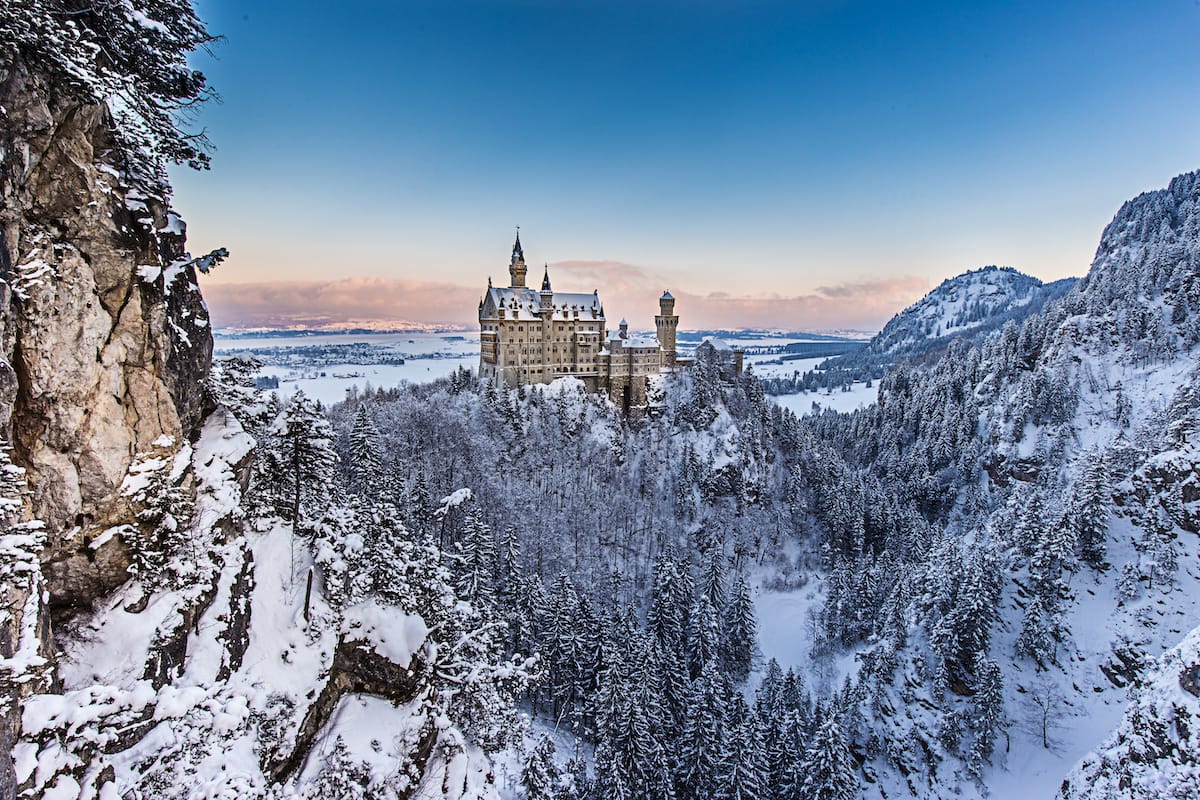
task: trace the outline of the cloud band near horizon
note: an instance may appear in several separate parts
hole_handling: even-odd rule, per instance
[[[612,261],[576,261],[550,264],[550,276],[555,288],[566,291],[599,291],[609,320],[628,319],[634,329],[652,329],[659,295],[666,288],[674,295],[682,329],[723,329],[756,328],[799,330],[857,329],[874,331],[929,290],[928,281],[915,275],[818,287],[809,294],[753,296],[716,292],[699,294],[638,266]],[[216,328],[422,327],[431,326],[474,328],[478,303],[485,288],[398,278],[350,277],[328,281],[290,281],[243,283],[204,282],[203,290]],[[497,285],[507,285],[507,276],[494,276]]]

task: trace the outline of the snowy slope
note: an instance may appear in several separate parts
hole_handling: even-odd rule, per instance
[[[935,363],[953,341],[980,342],[1009,322],[1019,325],[1030,316],[1040,313],[1047,303],[1061,297],[1075,285],[1076,279],[1072,278],[1046,283],[1008,267],[987,266],[948,279],[920,300],[894,316],[866,347],[855,352],[825,360],[814,370],[806,374],[796,387],[781,387],[774,393],[785,393],[801,389],[834,388],[881,378],[892,365],[903,362],[920,364]]]
[[[1200,173],[1189,174],[1127,203],[1104,232],[1091,272],[1071,290],[1019,324],[1006,325],[980,345],[952,342],[947,357],[921,368],[902,365],[882,380],[878,403],[849,416],[805,420],[816,437],[833,443],[850,468],[871,480],[869,502],[921,508],[932,529],[907,524],[873,533],[873,553],[837,537],[838,531],[879,523],[838,501],[855,487],[834,471],[815,488],[829,547],[842,550],[827,579],[816,635],[829,637],[862,662],[861,780],[867,796],[1051,796],[1081,758],[1069,796],[1169,797],[1166,782],[1132,796],[1126,784],[1114,795],[1105,753],[1144,752],[1151,725],[1134,711],[1109,742],[1103,742],[1146,686],[1162,685],[1145,669],[1200,624],[1200,447]],[[1168,749],[1176,786],[1200,759],[1194,739],[1181,728]],[[921,306],[913,317],[937,325],[960,320],[971,295],[964,290],[952,301]],[[1190,705],[1179,704],[1175,720],[1198,724]],[[1155,784],[1146,768],[1143,785]]]
[[[1182,797],[1200,797],[1200,730],[1195,723],[1200,716],[1200,627],[1190,632],[1180,644],[1166,653],[1152,666],[1120,723],[1096,751],[1088,755],[1062,784],[1060,796],[1070,799],[1131,797],[1135,798]]]
[[[923,298],[892,318],[868,346],[872,353],[896,356],[910,351],[927,349],[930,342],[968,333],[994,329],[1006,319],[1018,319],[1037,306],[1054,284],[1047,285],[1010,267],[987,266],[946,280]]]

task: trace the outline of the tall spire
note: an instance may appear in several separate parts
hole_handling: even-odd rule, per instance
[[[549,276],[548,278],[548,263],[544,267],[544,276],[541,289],[542,292],[552,292]]]
[[[509,269],[510,275],[510,288],[525,288],[525,278],[527,269],[522,247],[519,237],[519,226],[517,226],[517,235],[513,246]]]

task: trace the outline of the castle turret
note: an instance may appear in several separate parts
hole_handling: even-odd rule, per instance
[[[657,337],[660,346],[663,352],[663,366],[673,368],[676,362],[676,335],[679,317],[674,314],[674,298],[667,290],[660,298],[660,314],[655,317]]]
[[[553,293],[548,275],[548,265],[546,265],[541,289],[539,292],[539,311],[546,312],[552,311],[553,305]]]
[[[509,270],[511,278],[510,288],[526,288],[526,275],[527,269],[519,236],[519,228],[517,234],[513,247]]]
[[[619,335],[621,339],[628,339],[628,325],[627,321],[623,318],[619,324]]]

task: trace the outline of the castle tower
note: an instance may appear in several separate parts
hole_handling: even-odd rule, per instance
[[[542,285],[539,294],[539,311],[546,312],[552,311],[553,301],[553,293],[548,275],[548,265],[546,265]]]
[[[655,317],[657,337],[660,346],[663,352],[663,366],[670,368],[674,368],[676,361],[676,335],[679,317],[674,314],[674,298],[667,290],[660,298],[660,314]]]
[[[510,288],[526,288],[526,275],[527,269],[519,236],[519,227],[513,247],[509,270],[511,278]]]

